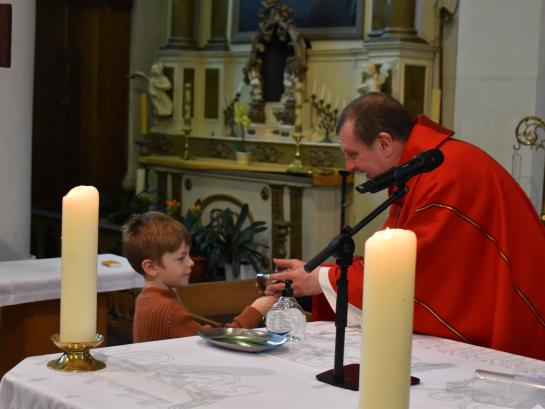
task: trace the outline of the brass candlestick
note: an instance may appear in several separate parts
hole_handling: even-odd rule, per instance
[[[324,138],[319,142],[328,143],[332,143],[333,141],[330,135],[334,132],[336,124],[338,112],[338,108],[333,108],[330,103],[325,103],[324,99],[317,100],[316,95],[313,94],[311,97],[311,106],[319,119],[318,122],[318,127],[324,130]]]
[[[86,342],[64,342],[60,341],[59,334],[53,334],[50,338],[55,345],[60,349],[64,351],[61,357],[55,360],[48,362],[47,366],[52,369],[64,372],[85,372],[94,371],[102,369],[107,365],[104,362],[97,360],[90,355],[89,349],[96,347],[103,342],[103,336],[96,333],[95,340]]]
[[[295,173],[309,173],[309,169],[303,165],[300,150],[300,143],[303,137],[302,130],[302,125],[296,125],[294,133],[293,138],[295,142],[295,153],[293,161],[290,164],[287,169],[288,172]]]

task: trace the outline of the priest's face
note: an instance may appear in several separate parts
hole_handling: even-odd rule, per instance
[[[339,143],[345,157],[345,162],[347,170],[351,172],[359,172],[363,173],[369,178],[373,178],[397,164],[390,153],[385,146],[384,141],[382,136],[376,138],[372,145],[369,146],[356,136],[354,130],[354,120],[347,120],[341,128],[339,132]]]
[[[165,253],[161,258],[161,262],[157,264],[156,284],[164,288],[173,288],[188,285],[191,273],[191,269],[194,264],[193,260],[190,258],[189,253],[190,248],[186,243],[182,243],[179,249],[171,253]]]

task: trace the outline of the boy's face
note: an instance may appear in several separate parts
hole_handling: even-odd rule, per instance
[[[164,253],[161,259],[161,263],[154,263],[154,273],[152,279],[153,284],[159,287],[167,288],[171,289],[175,287],[179,287],[188,285],[192,267],[194,263],[189,254],[190,247],[185,243],[183,243],[178,250],[171,253]]]

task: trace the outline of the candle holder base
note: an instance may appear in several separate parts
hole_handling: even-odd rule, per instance
[[[103,369],[106,365],[105,363],[94,358],[89,354],[89,349],[100,345],[103,341],[103,336],[97,333],[94,341],[84,342],[61,342],[60,339],[59,334],[53,334],[50,338],[53,343],[60,349],[64,351],[61,357],[55,360],[48,362],[47,366],[54,370],[65,372],[88,372]]]
[[[311,174],[312,172],[310,168],[306,166],[302,163],[301,159],[297,158],[296,158],[288,165],[287,170],[288,173]]]
[[[328,370],[317,375],[316,376],[317,380],[334,386],[352,390],[357,391],[359,390],[359,364],[351,364],[343,366],[342,379],[338,379],[338,378],[335,374],[335,369]],[[410,380],[410,386],[417,385],[420,383],[420,379],[411,375]]]

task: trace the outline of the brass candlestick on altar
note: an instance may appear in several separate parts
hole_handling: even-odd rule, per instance
[[[295,124],[294,128],[293,139],[295,140],[296,146],[294,158],[292,162],[288,167],[287,171],[293,173],[310,173],[309,168],[303,165],[300,150],[300,144],[303,137],[302,128],[302,94],[300,84],[297,83],[295,93],[296,100],[295,111]]]
[[[50,361],[47,365],[50,368],[58,371],[67,372],[86,372],[99,370],[104,368],[106,365],[105,363],[92,357],[89,352],[90,349],[99,346],[103,341],[103,336],[96,333],[95,340],[87,342],[64,342],[60,341],[59,334],[53,334],[50,339],[57,347],[64,351],[61,357],[55,360]]]
[[[335,129],[337,118],[338,113],[338,109],[333,107],[330,103],[325,103],[324,99],[317,100],[316,94],[311,96],[311,106],[315,112],[318,118],[318,127],[324,131],[324,138],[319,142],[327,143],[331,143],[333,142],[330,136]]]
[[[302,159],[300,151],[300,143],[303,137],[301,125],[296,125],[294,133],[293,138],[295,142],[295,153],[293,161],[290,164],[287,169],[288,172],[295,173],[309,173],[309,169],[303,165]]]

